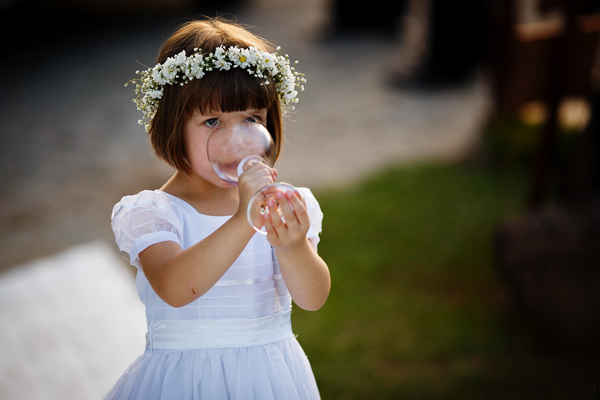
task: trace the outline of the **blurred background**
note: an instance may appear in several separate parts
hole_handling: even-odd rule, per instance
[[[3,40],[0,107],[0,345],[0,399],[96,399],[102,396],[144,347],[145,320],[134,286],[134,270],[116,247],[110,225],[111,207],[125,195],[160,187],[174,171],[154,158],[133,102],[133,88],[123,86],[140,69],[152,66],[161,43],[183,22],[202,15],[228,15],[284,48],[308,80],[297,109],[286,118],[287,141],[278,168],[280,178],[297,186],[311,186],[326,213],[320,253],[330,266],[334,286],[326,307],[314,313],[294,311],[295,330],[312,363],[324,399],[471,399],[600,399],[600,202],[598,64],[599,1],[585,0],[407,0],[403,1],[283,0],[145,0],[1,0],[0,15]]]

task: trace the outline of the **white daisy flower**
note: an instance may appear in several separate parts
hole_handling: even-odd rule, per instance
[[[134,92],[138,95],[133,101],[145,117],[139,122],[149,129],[150,122],[155,115],[166,85],[183,85],[192,80],[203,78],[207,71],[218,70],[228,70],[232,67],[244,69],[251,75],[265,80],[262,84],[268,85],[273,81],[283,107],[298,102],[297,89],[305,90],[302,84],[306,82],[303,75],[290,66],[288,55],[281,56],[277,47],[277,53],[263,52],[252,46],[246,49],[235,46],[226,49],[222,46],[215,49],[214,53],[205,53],[200,49],[194,49],[195,53],[189,56],[183,51],[168,59],[163,63],[141,72],[135,71],[142,78],[132,80],[136,87]]]

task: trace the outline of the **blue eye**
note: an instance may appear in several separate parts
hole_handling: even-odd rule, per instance
[[[215,127],[217,126],[219,122],[218,118],[211,118],[204,122],[205,125],[209,127]]]

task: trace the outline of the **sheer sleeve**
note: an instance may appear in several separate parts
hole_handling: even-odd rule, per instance
[[[302,187],[297,188],[303,197],[305,202],[310,221],[310,227],[307,236],[313,243],[316,249],[321,238],[319,236],[322,230],[322,226],[323,214],[321,210],[320,206],[317,200],[313,194],[310,189]]]
[[[177,243],[181,246],[182,242],[181,237],[182,225],[170,202],[162,193],[153,191],[143,191],[136,195],[126,196],[114,206],[111,218],[112,227],[119,250],[129,253],[130,263],[140,269],[139,253],[151,245],[165,241],[172,241]]]

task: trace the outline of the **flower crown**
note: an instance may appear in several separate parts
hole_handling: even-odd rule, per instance
[[[259,50],[252,46],[245,48],[220,46],[212,53],[207,53],[195,47],[194,54],[187,56],[185,50],[174,56],[169,58],[163,63],[143,71],[136,71],[136,74],[141,75],[141,79],[135,79],[125,84],[127,87],[132,81],[136,86],[135,92],[138,96],[132,100],[144,114],[143,119],[137,121],[149,131],[150,122],[155,115],[166,85],[180,84],[181,86],[195,79],[201,79],[206,72],[215,70],[222,71],[237,68],[245,69],[249,74],[259,78],[267,79],[262,84],[270,84],[268,78],[273,80],[282,106],[292,109],[295,107],[289,105],[298,102],[296,88],[304,90],[305,77],[291,66],[288,55],[283,56],[279,54],[280,47],[277,47],[277,53],[270,53]]]

